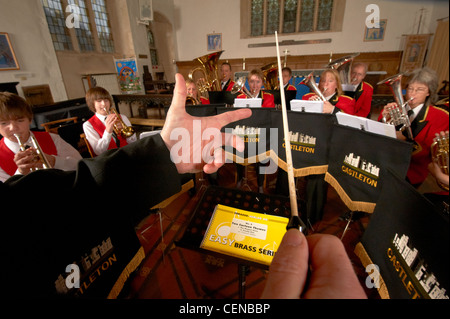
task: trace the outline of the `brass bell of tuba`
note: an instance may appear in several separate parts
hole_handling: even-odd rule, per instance
[[[30,132],[30,138],[32,143],[35,150],[35,156],[42,164],[42,168],[44,169],[48,169],[52,168],[42,150],[40,146],[32,132]],[[30,147],[28,145],[24,145],[20,138],[19,134],[14,134],[19,144],[21,152],[22,151],[24,151]],[[40,169],[36,167],[36,168],[32,169],[33,171],[38,170]]]
[[[201,63],[201,67],[197,67],[190,71],[189,76],[188,74],[189,79],[193,80],[196,84],[197,88],[201,95],[207,97],[208,91],[221,91],[221,83],[218,71],[218,61],[220,57],[224,50],[205,55],[194,59]],[[203,77],[202,77],[196,82],[194,80],[194,73],[198,71],[203,73]]]
[[[351,75],[351,69],[352,63],[355,57],[359,56],[360,53],[355,53],[350,55],[334,60],[329,63],[328,63],[326,67],[329,68],[337,70],[340,76],[341,81],[343,86],[344,85],[348,85],[352,83]]]
[[[439,166],[441,170],[444,174],[449,175],[449,134],[448,132],[443,136],[436,137],[434,141],[431,146],[431,152],[432,158]],[[442,183],[438,181],[439,186],[446,191],[449,191],[449,186]]]
[[[325,97],[318,87],[315,81],[313,73],[315,72],[311,72],[310,74],[303,79],[300,83],[301,84],[303,84],[307,86],[318,96],[321,101],[326,101],[326,99]]]
[[[117,117],[118,122],[119,121],[122,126],[122,129],[119,129],[115,122],[113,128],[115,132],[117,135],[121,135],[122,137],[127,138],[131,137],[135,132],[133,128],[131,126],[127,126],[122,119],[122,118],[115,108],[110,108]],[[108,112],[106,108],[104,108],[105,112],[109,115],[112,113]]]
[[[398,107],[389,110],[390,118],[391,119],[383,118],[383,122],[389,124],[396,126],[400,126],[399,132],[406,130],[409,139],[412,140],[414,139],[411,128],[411,124],[409,116],[406,108],[408,103],[412,100],[412,98],[405,103],[403,97],[401,85],[401,80],[404,73],[399,73],[383,80],[377,83],[377,85],[385,84],[389,85],[394,97],[395,102],[397,103]]]

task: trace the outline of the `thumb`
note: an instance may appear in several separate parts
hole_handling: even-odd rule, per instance
[[[305,237],[298,229],[290,229],[285,234],[277,252],[274,257],[270,266],[269,273],[264,291],[263,292],[261,298],[274,299],[290,299],[299,298],[306,282],[308,266],[308,245]]]
[[[174,89],[172,102],[168,112],[172,113],[179,114],[179,112],[185,112],[185,107],[187,92],[186,83],[183,76],[182,75],[177,73],[175,77],[175,87]]]

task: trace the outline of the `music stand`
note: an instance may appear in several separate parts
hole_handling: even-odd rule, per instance
[[[222,104],[233,105],[235,98],[241,93],[236,93],[234,94],[228,91],[210,91],[209,93],[208,91],[209,97],[209,99],[212,104]]]
[[[238,264],[239,284],[239,298],[245,298],[245,278],[249,266],[254,266],[259,268],[268,269],[266,265],[200,248],[200,245],[206,232],[216,205],[220,204],[236,208],[259,213],[280,216],[290,218],[290,201],[289,197],[277,195],[271,195],[252,192],[248,192],[236,189],[230,189],[218,186],[209,186],[203,194],[192,214],[184,233],[182,237],[174,243],[179,247],[188,249],[211,255],[216,255]],[[299,213],[304,210],[305,205],[303,201],[299,200]]]
[[[298,91],[290,90],[285,90],[285,94],[286,104],[287,110],[290,110],[290,101],[296,98],[297,92]],[[274,104],[277,105],[281,105],[281,97],[280,90],[266,90],[263,92],[266,92],[272,94],[274,97]]]

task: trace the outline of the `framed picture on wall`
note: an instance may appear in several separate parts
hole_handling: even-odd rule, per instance
[[[3,32],[0,32],[0,71],[7,70],[16,70],[20,69],[20,68],[10,41],[8,34]]]
[[[365,27],[364,37],[364,41],[366,42],[375,41],[383,41],[384,39],[385,33],[386,31],[387,19],[381,19],[379,20],[380,26],[380,28],[369,28]]]
[[[217,51],[222,50],[222,34],[220,33],[214,33],[212,34],[208,34],[207,37],[207,50],[210,51]]]
[[[400,68],[400,72],[406,72],[411,71],[417,68],[422,68],[425,56],[428,46],[430,34],[418,34],[414,35],[406,35],[405,48],[403,52],[401,65]]]

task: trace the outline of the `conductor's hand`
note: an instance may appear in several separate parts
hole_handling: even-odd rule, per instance
[[[358,299],[367,297],[355,274],[342,242],[336,236],[319,234],[306,237],[299,231],[295,229],[290,229],[286,233],[270,267],[269,273],[265,288],[261,297],[273,299],[277,298],[288,299],[300,298],[317,299]],[[309,266],[311,269],[311,275],[307,288],[306,284]]]
[[[187,92],[185,81],[181,74],[177,73],[173,99],[167,115],[165,124],[161,132],[161,137],[170,151],[172,160],[175,164],[179,173],[191,173],[198,172],[202,170],[208,174],[216,172],[225,162],[225,155],[221,145],[227,145],[232,146],[242,152],[244,148],[244,143],[242,139],[236,136],[229,134],[221,133],[220,129],[224,126],[232,122],[240,120],[251,116],[251,109],[241,109],[224,113],[219,115],[208,117],[196,117],[189,115],[186,111],[185,107]]]

